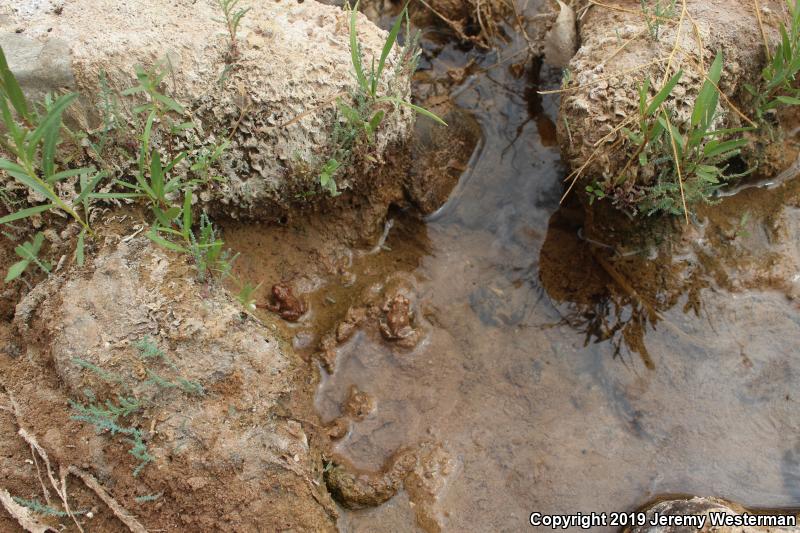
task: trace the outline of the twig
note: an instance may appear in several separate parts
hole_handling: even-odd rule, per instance
[[[313,113],[325,108],[338,98],[343,97],[347,95],[347,91],[342,91],[326,99],[322,102],[313,108],[302,112],[290,120],[275,127],[280,128],[284,128],[289,126],[297,122],[306,116]]]
[[[677,148],[677,145],[674,136],[671,123],[664,107],[662,103],[661,110],[667,124],[675,163],[675,167],[677,172],[682,204],[686,223],[689,224],[689,220],[688,213],[684,191],[683,180]]]
[[[131,514],[112,497],[92,475],[70,464],[68,472],[80,478],[88,488],[92,489],[97,495],[112,511],[119,520],[125,524],[132,533],[148,533],[145,527]]]
[[[33,517],[29,509],[15,502],[9,492],[4,488],[0,488],[0,502],[6,510],[20,525],[26,531],[30,533],[44,533],[58,531],[47,525],[43,524]]]
[[[760,4],[759,0],[753,0],[754,7],[761,35],[764,43],[765,51],[768,62],[771,61],[771,53],[769,45],[764,28],[762,19],[761,14]]]

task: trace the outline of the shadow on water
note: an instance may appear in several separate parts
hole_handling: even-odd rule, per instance
[[[554,96],[539,96],[537,89],[556,85],[559,73],[537,64],[515,65],[514,56],[526,43],[512,40],[502,51],[483,54],[427,39],[417,91],[427,103],[449,98],[480,127],[482,137],[447,203],[423,222],[396,213],[383,247],[375,253],[346,252],[327,278],[306,280],[303,290],[313,296],[310,316],[290,330],[297,348],[312,347],[317,333],[332,329],[347,311],[365,298],[401,290],[410,297],[423,337],[414,350],[401,349],[383,339],[377,328],[363,327],[337,350],[336,371],[323,374],[315,403],[324,422],[337,418],[352,385],[374,397],[377,410],[354,424],[334,450],[361,468],[377,470],[396,449],[423,441],[437,441],[455,464],[427,505],[443,531],[513,531],[525,528],[529,514],[627,511],[662,493],[688,493],[724,497],[749,505],[770,507],[800,505],[800,413],[795,398],[800,376],[800,311],[795,299],[800,278],[800,186],[795,179],[772,189],[753,189],[701,211],[692,227],[638,224],[621,233],[585,219],[583,207],[573,199],[559,207],[564,173],[554,135],[558,101]],[[239,272],[251,280],[272,271],[274,280],[298,275],[284,252],[291,242],[315,237],[293,234],[287,229],[260,232],[258,245],[237,233],[228,229],[228,242],[248,242]],[[419,522],[418,503],[403,492],[379,508],[343,512],[339,522],[341,531],[414,531]]]

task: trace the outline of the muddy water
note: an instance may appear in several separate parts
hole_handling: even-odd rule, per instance
[[[287,330],[298,348],[311,350],[320,334],[367,294],[402,292],[410,296],[423,338],[411,352],[386,342],[375,328],[364,328],[338,349],[335,373],[324,372],[315,403],[324,422],[338,417],[352,384],[373,396],[378,408],[336,445],[336,451],[363,469],[377,470],[396,449],[423,441],[439,443],[452,460],[446,482],[435,498],[434,517],[444,531],[514,531],[526,529],[529,513],[622,512],[667,492],[721,496],[753,506],[794,506],[800,504],[800,411],[797,404],[800,375],[800,309],[784,292],[764,283],[736,283],[738,260],[757,263],[765,253],[797,254],[797,239],[775,241],[772,215],[757,214],[732,248],[724,251],[704,218],[679,252],[650,247],[611,255],[608,244],[586,241],[577,208],[559,207],[563,172],[553,137],[557,100],[537,97],[531,73],[518,79],[494,54],[471,55],[446,45],[433,51],[432,72],[442,74],[475,59],[477,68],[453,93],[454,102],[477,120],[484,135],[449,202],[422,224],[396,213],[382,248],[342,252],[343,261],[330,275],[305,279],[295,266],[280,267],[290,230],[228,229],[227,241],[244,252],[238,268],[241,275],[269,283],[297,276],[312,306],[305,319]],[[379,508],[343,512],[338,525],[343,532],[416,531],[419,505],[403,492]],[[640,279],[624,268],[621,256],[646,266]],[[762,205],[786,200],[782,193],[761,199]],[[512,42],[502,52],[506,58],[524,44]],[[733,226],[738,208],[718,226]],[[797,207],[780,216],[798,220]]]

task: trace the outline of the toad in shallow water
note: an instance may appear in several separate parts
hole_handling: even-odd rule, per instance
[[[379,326],[381,333],[385,339],[392,341],[397,341],[402,346],[411,347],[415,346],[420,335],[412,325],[413,317],[413,313],[410,300],[401,294],[397,294],[386,302],[382,309],[384,316],[381,318]]]
[[[305,301],[294,295],[291,286],[284,284],[274,284],[271,290],[271,301],[264,304],[257,304],[257,307],[266,309],[275,313],[285,320],[292,322],[296,321],[308,310]]]

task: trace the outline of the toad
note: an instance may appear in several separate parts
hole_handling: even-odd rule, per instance
[[[386,302],[383,307],[384,317],[380,323],[380,331],[387,340],[397,340],[408,336],[412,332],[411,323],[410,301],[405,296],[398,294]]]
[[[269,310],[277,314],[286,321],[295,322],[307,311],[306,303],[300,298],[296,297],[293,293],[291,286],[284,284],[274,284],[271,290],[271,301],[264,304],[257,304],[257,307]]]
[[[384,316],[380,321],[379,328],[384,338],[391,341],[401,341],[399,344],[410,347],[416,344],[418,333],[412,326],[413,314],[410,308],[410,303],[409,299],[399,293],[386,302],[382,309]]]

